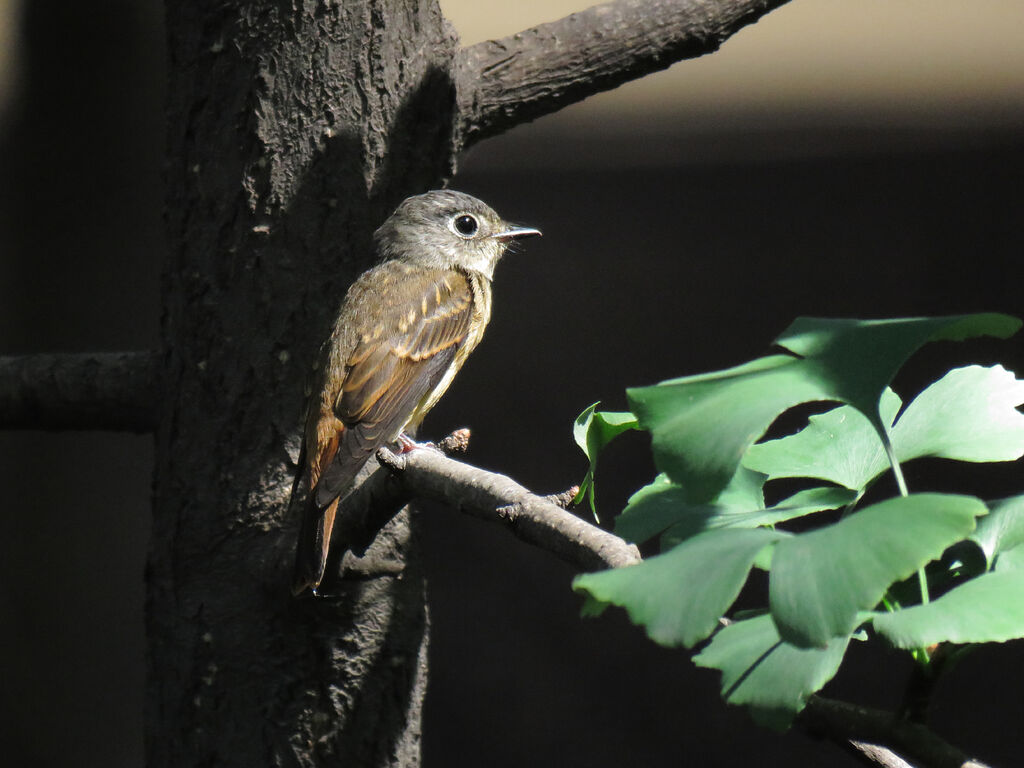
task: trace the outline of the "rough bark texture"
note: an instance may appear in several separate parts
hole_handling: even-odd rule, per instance
[[[460,51],[457,59],[458,125],[463,147],[581,100],[597,91],[610,90],[628,81],[665,68],[682,59],[700,56],[717,50],[728,37],[788,0],[615,0],[502,39],[483,42]]]
[[[520,539],[552,553],[583,572],[638,564],[641,559],[637,547],[560,507],[550,500],[535,495],[509,477],[470,466],[446,457],[440,451],[425,448],[400,455],[382,451],[381,462],[396,476],[409,497],[438,501],[468,514],[487,520],[498,519]]]
[[[293,601],[287,583],[297,518],[286,511],[303,396],[300,387],[316,348],[351,279],[369,265],[371,231],[405,195],[438,185],[451,168],[453,88],[447,77],[456,43],[435,2],[408,0],[279,3],[267,0],[219,5],[168,0],[169,99],[168,224],[171,256],[164,275],[162,378],[168,394],[157,435],[156,499],[148,577],[147,631],[150,639],[147,752],[152,766],[340,764],[366,766],[417,765],[427,629],[423,585],[406,516],[394,519],[369,549],[362,579],[345,582],[336,600]]]

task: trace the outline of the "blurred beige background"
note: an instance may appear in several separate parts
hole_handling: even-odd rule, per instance
[[[860,125],[1004,125],[1020,123],[1024,111],[1024,3],[1020,0],[794,0],[726,42],[719,53],[681,64],[590,99],[560,114],[557,119],[574,121],[598,117],[612,130],[620,119],[632,122],[637,110],[643,110],[647,123],[677,122],[681,118],[695,125],[721,120],[724,114],[752,118],[788,115],[791,122],[838,121]],[[587,6],[575,0],[441,0],[442,9],[456,27],[464,45],[512,34],[523,28],[550,21]],[[0,114],[18,89],[18,19],[25,0],[0,0]]]
[[[18,15],[20,0],[0,0],[0,117],[13,96],[13,88],[17,78],[17,31],[19,20]]]
[[[1024,3],[1019,0],[794,0],[726,42],[721,51],[629,84],[577,107],[581,115],[639,108],[669,113],[704,112],[717,109],[847,113],[869,122],[913,121],[939,118],[961,122],[1015,119],[1024,109]],[[514,2],[482,2],[478,0],[442,0],[441,5],[466,45],[511,34],[521,29],[556,19],[586,6],[572,0],[518,0]]]

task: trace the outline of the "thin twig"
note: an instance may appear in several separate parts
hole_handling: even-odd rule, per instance
[[[468,428],[461,428],[454,431],[437,443],[436,447],[447,455],[454,453],[465,453],[468,448],[471,432]]]
[[[579,486],[573,486],[560,493],[545,495],[543,499],[563,509],[567,509],[579,493]]]

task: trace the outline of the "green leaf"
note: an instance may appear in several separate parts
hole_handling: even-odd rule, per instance
[[[758,510],[732,510],[715,506],[699,508],[701,512],[685,518],[667,529],[662,539],[662,548],[666,549],[702,531],[723,528],[767,526],[815,513],[847,506],[857,498],[856,492],[844,488],[832,487],[819,487],[804,490],[771,507]]]
[[[927,388],[909,405],[891,430],[891,438],[898,460],[903,461],[929,456],[968,461],[1010,461],[1024,456],[1024,415],[1015,409],[1024,401],[1024,384],[1000,366],[989,368],[970,366],[953,370]],[[743,466],[767,474],[770,480],[785,477],[819,478],[861,491],[888,468],[888,462],[877,432],[868,419],[852,406],[843,406],[809,418],[808,426],[796,434],[751,446],[743,460]],[[879,406],[880,418],[887,426],[892,425],[902,401],[889,389],[885,389]]]
[[[843,507],[853,502],[857,494],[844,488],[825,487],[803,490],[766,510],[761,489],[765,475],[742,468],[712,504],[691,504],[681,488],[662,475],[633,495],[622,514],[616,520],[615,533],[632,542],[641,543],[667,529],[661,548],[666,551],[682,541],[707,530],[729,527],[750,528],[775,524],[816,512]]]
[[[595,461],[601,450],[613,439],[624,431],[637,428],[637,421],[635,415],[629,412],[616,412],[596,411],[596,406],[600,403],[594,403],[582,412],[575,422],[573,432],[575,441],[591,461]]]
[[[601,451],[612,440],[624,431],[638,428],[636,417],[630,412],[611,412],[595,411],[598,403],[594,403],[582,412],[575,421],[573,429],[574,440],[589,460],[589,467],[573,503],[579,503],[584,497],[588,498],[591,510],[597,520],[595,482],[598,457]]]
[[[1013,461],[1024,455],[1024,415],[1016,409],[1024,402],[1024,381],[1018,381],[1013,374],[1001,366],[983,367],[975,365],[954,369],[924,390],[906,409],[892,430],[892,441],[901,460],[927,456],[974,462]]]
[[[722,697],[728,704],[748,706],[755,721],[764,726],[782,730],[789,726],[792,720],[803,708],[809,696],[821,688],[834,676],[840,665],[850,637],[840,637],[830,640],[826,648],[799,648],[782,641],[770,615],[765,615],[730,624],[717,633],[709,644],[693,661],[699,666],[717,669],[722,672]]]
[[[804,362],[784,354],[758,359],[732,369],[667,381],[653,386],[626,390],[629,403],[641,427],[652,432],[652,445],[656,466],[681,486],[688,501],[699,504],[712,501],[736,474],[740,459],[748,446],[761,436],[778,414],[797,404],[811,400],[826,399],[817,383],[806,378]]]
[[[1024,401],[1024,384],[1000,366],[989,368],[971,366],[952,370],[921,393],[908,407],[890,432],[897,457],[902,461],[931,456],[968,461],[1010,461],[1024,455],[1024,415],[1015,409]],[[888,467],[883,446],[867,418],[851,406],[844,406],[809,418],[808,427],[793,435],[752,446],[743,460],[744,466],[765,473],[772,479],[783,477],[810,477],[828,480],[853,489],[862,490]],[[888,426],[892,423],[902,403],[896,394],[886,388],[879,407],[881,421]]]
[[[628,399],[641,427],[652,432],[652,447],[657,468],[683,488],[689,502],[706,503],[714,499],[735,474],[742,456],[780,413],[799,403],[834,399],[854,406],[866,416],[881,436],[887,434],[878,407],[880,396],[901,364],[920,346],[929,340],[958,339],[984,334],[1007,336],[1019,329],[1020,321],[1005,315],[984,314],[959,316],[872,321],[799,318],[775,342],[802,357],[768,356],[727,370],[666,381],[657,385],[627,390]]]
[[[842,406],[809,418],[807,427],[792,435],[751,446],[743,460],[743,466],[767,474],[769,479],[802,477],[826,480],[853,490],[862,491],[880,474],[888,469],[889,463],[878,433],[868,418],[852,406]],[[894,420],[902,404],[900,399],[891,389],[885,388],[878,408],[883,422],[888,425]]]
[[[810,488],[800,491],[768,508],[761,514],[751,514],[743,521],[742,525],[772,525],[817,512],[842,508],[854,502],[858,495],[850,489],[828,486]],[[739,522],[730,522],[732,526]]]
[[[996,559],[995,570],[1000,572],[1019,569],[1024,570],[1024,545],[1020,545],[1004,551],[999,554]]]
[[[775,548],[771,565],[769,592],[772,615],[784,639],[801,647],[823,647],[834,637],[847,635],[858,625],[858,610],[874,608],[894,581],[906,578],[940,555],[949,546],[968,535],[975,527],[975,517],[986,513],[986,506],[977,498],[943,494],[916,494],[885,501],[863,509],[830,526],[786,539]]]
[[[879,430],[885,429],[878,411],[879,398],[898,370],[910,355],[928,341],[957,340],[984,335],[1006,338],[1014,334],[1021,326],[1021,320],[1003,314],[987,313],[943,317],[870,320],[799,318],[774,342],[805,359],[811,364],[823,388],[832,393],[832,398],[852,405],[866,415]]]
[[[588,593],[584,595],[584,600],[580,610],[580,614],[582,618],[594,618],[600,616],[608,606],[608,603],[598,600]]]
[[[970,538],[978,544],[985,554],[987,564],[990,569],[1000,554],[1024,544],[1024,495],[1016,496],[989,503],[990,513],[978,521],[977,529]]]
[[[671,482],[665,474],[659,474],[651,483],[641,488],[630,497],[624,510],[616,519],[614,529],[616,534],[630,542],[642,543],[655,536],[674,523],[691,508],[681,487]]]
[[[691,647],[705,638],[715,629],[720,618],[736,598],[759,551],[785,535],[764,529],[711,531],[688,540],[666,553],[648,559],[637,565],[578,576],[573,583],[574,590],[587,592],[595,599],[625,608],[633,622],[644,626],[649,637],[661,645]]]
[[[970,580],[929,603],[875,616],[873,622],[874,628],[899,648],[923,648],[939,642],[967,643],[1000,642],[1024,637],[1024,568],[1004,571],[986,573]]]
[[[748,512],[765,508],[761,489],[764,482],[764,475],[741,468],[714,502],[709,504],[691,504],[681,487],[671,482],[666,475],[661,474],[650,484],[638,490],[629,500],[626,507],[616,520],[615,533],[631,542],[642,543],[682,520],[696,521],[690,526],[694,534],[705,528],[700,522],[725,512]]]

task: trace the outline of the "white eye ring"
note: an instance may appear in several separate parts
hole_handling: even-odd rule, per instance
[[[477,217],[467,213],[458,213],[449,220],[449,227],[453,233],[464,239],[469,239],[475,236],[479,231],[480,226]]]

